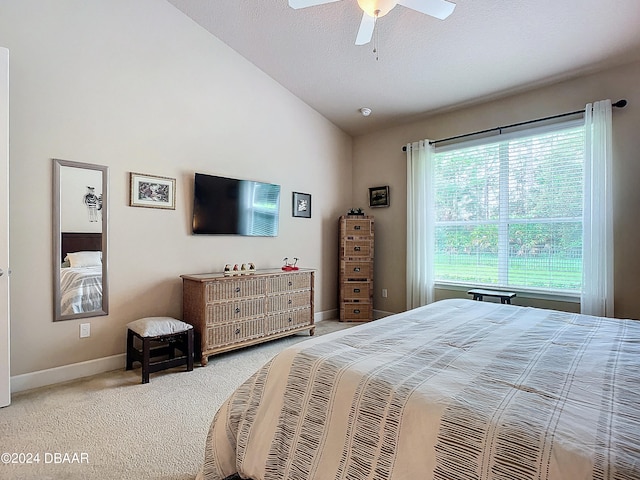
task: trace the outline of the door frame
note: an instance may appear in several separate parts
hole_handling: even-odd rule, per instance
[[[9,405],[11,400],[10,373],[10,340],[9,267],[9,53],[8,49],[0,47],[0,198],[0,267],[4,272],[0,279],[0,408]]]

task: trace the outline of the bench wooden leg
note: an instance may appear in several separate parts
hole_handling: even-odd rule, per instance
[[[187,371],[192,371],[194,366],[194,328],[187,330],[186,335],[186,350],[187,360]]]
[[[143,342],[142,365],[142,383],[144,384],[149,383],[149,373],[150,353],[150,344],[151,342],[149,338],[143,338],[142,344]]]
[[[132,330],[128,330],[127,337],[127,341],[126,364],[126,370],[133,370],[134,354],[134,344],[133,346],[134,338],[134,334]]]

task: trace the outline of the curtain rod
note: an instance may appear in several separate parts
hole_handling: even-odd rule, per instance
[[[467,137],[501,130],[548,120],[584,113],[584,109],[581,110],[573,111],[528,121],[516,123],[504,126],[492,128],[442,139],[431,141],[428,143],[432,145],[437,143],[449,141]],[[612,107],[623,108],[628,104],[627,100],[623,99],[612,104]],[[402,147],[402,151],[406,152],[406,145]]]

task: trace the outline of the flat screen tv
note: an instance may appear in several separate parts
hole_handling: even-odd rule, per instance
[[[278,236],[280,185],[196,173],[194,183],[193,234],[200,234],[238,235],[251,236]]]

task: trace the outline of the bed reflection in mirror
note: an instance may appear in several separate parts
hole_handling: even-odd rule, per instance
[[[54,159],[54,186],[53,190],[54,224],[53,268],[54,286],[54,321],[105,315],[108,313],[107,252],[107,217],[108,170],[105,166]]]

